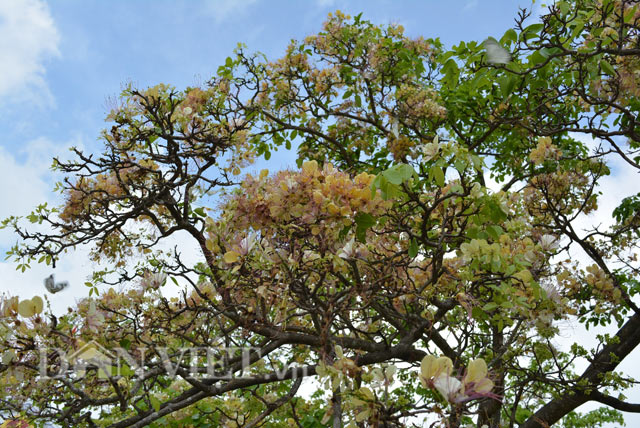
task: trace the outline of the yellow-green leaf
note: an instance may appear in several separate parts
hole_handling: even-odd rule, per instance
[[[229,264],[235,263],[240,257],[240,254],[234,251],[229,251],[224,254],[224,261]]]

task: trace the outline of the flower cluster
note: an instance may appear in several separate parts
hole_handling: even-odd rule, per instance
[[[540,165],[546,160],[558,160],[562,154],[562,153],[552,142],[550,137],[540,137],[537,144],[536,148],[530,153],[530,160],[536,165]]]
[[[300,172],[282,171],[270,179],[265,171],[258,177],[249,176],[242,184],[241,193],[234,195],[228,206],[229,212],[233,214],[232,222],[237,229],[249,229],[260,230],[284,223],[294,222],[300,226],[308,228],[313,235],[317,235],[329,228],[334,231],[338,223],[351,225],[353,216],[359,212],[378,213],[388,204],[378,196],[372,196],[370,186],[374,176],[366,173],[361,173],[353,178],[327,164],[321,169],[315,161],[308,161],[303,164]],[[240,254],[244,251],[235,251]]]
[[[422,359],[419,377],[423,386],[437,390],[451,404],[460,403],[482,397],[497,397],[491,391],[494,387],[494,383],[487,376],[487,365],[483,359],[475,359],[469,363],[466,374],[461,378],[457,376],[452,376],[453,368],[453,364],[450,358],[444,356],[437,358],[432,355],[427,355]]]

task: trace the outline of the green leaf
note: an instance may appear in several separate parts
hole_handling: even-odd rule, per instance
[[[460,71],[458,66],[454,59],[448,59],[445,63],[442,69],[442,72],[445,76],[443,80],[450,86],[453,87],[457,85],[459,77]]]
[[[415,170],[411,166],[407,164],[401,163],[402,164],[397,164],[382,172],[381,175],[388,180],[391,184],[399,185],[410,178],[416,175]]]
[[[513,29],[510,29],[506,31],[501,40],[502,43],[507,41],[516,43],[518,38],[517,32]]]
[[[160,410],[161,403],[159,399],[156,397],[155,396],[151,396],[149,399],[152,406],[156,412]]]
[[[637,7],[629,7],[624,14],[624,22],[627,24],[631,21],[637,11]]]
[[[580,35],[584,28],[586,23],[584,20],[579,19],[575,21],[576,26],[572,32],[571,39],[574,39]]]
[[[493,240],[498,240],[500,236],[504,233],[504,230],[499,226],[495,225],[491,225],[487,227],[487,232],[491,238],[495,239]]]
[[[445,176],[443,171],[441,167],[436,166],[432,166],[429,171],[429,177],[435,180],[436,184],[440,187],[444,186],[445,180]]]
[[[418,245],[415,239],[416,238],[412,238],[408,251],[408,254],[410,258],[414,258],[417,256],[418,252]]]
[[[486,312],[492,311],[498,307],[498,304],[494,302],[489,302],[483,306],[482,310]]]
[[[345,226],[340,232],[338,237],[340,241],[341,240],[344,240],[348,234],[352,227],[350,226]]]
[[[359,212],[354,218],[355,222],[358,227],[362,227],[369,228],[375,225],[376,223],[376,219],[368,213],[363,212]]]
[[[535,24],[530,25],[523,30],[523,32],[526,36],[533,35],[538,33],[544,28],[544,24],[539,23],[535,23]]]
[[[360,212],[354,217],[354,219],[356,226],[356,239],[360,242],[364,243],[366,240],[366,231],[370,228],[376,224],[376,219],[368,213]]]
[[[485,318],[486,316],[484,311],[478,307],[477,306],[473,306],[471,311],[472,315],[473,318],[477,320],[481,320]]]
[[[404,193],[401,188],[397,185],[387,182],[383,189],[382,187],[381,189],[382,193],[382,197],[385,201],[386,200],[398,197],[404,194]]]
[[[478,236],[479,231],[480,233],[480,229],[477,227],[469,227],[466,231],[466,236],[470,238],[471,239],[479,239]]]
[[[545,62],[547,59],[543,54],[541,51],[534,51],[528,58],[530,64],[534,66]]]
[[[484,205],[480,213],[487,217],[494,223],[499,223],[507,219],[507,214],[502,210],[500,206],[495,200],[489,199]]]
[[[616,72],[610,63],[605,60],[601,60],[600,63],[601,66],[603,71],[607,74],[611,76],[615,76],[617,75]]]
[[[514,88],[516,83],[516,79],[515,77],[510,75],[506,75],[498,79],[498,83],[499,83],[502,94],[502,96],[506,98],[507,97],[511,94]]]

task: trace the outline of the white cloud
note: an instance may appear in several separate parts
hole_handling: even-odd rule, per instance
[[[255,4],[258,0],[217,0],[212,2],[207,3],[207,12],[214,17],[216,23],[222,23],[225,21],[229,20],[235,15],[243,14],[251,6]]]
[[[0,98],[24,101],[28,100],[40,104],[46,104],[52,102],[52,97],[48,89],[44,78],[45,70],[44,63],[49,59],[59,55],[58,47],[60,39],[58,31],[45,3],[39,0],[14,0],[0,2]]]
[[[574,225],[580,230],[588,230],[599,225],[602,229],[614,225],[613,211],[621,202],[623,198],[630,196],[637,193],[638,171],[625,162],[620,156],[613,154],[607,157],[607,163],[611,170],[611,175],[600,178],[597,190],[602,192],[598,199],[598,209],[592,214],[578,218]],[[599,140],[587,135],[574,133],[570,136],[581,142],[587,146],[591,153],[595,152],[599,145]],[[608,149],[607,143],[604,143],[604,148]]]
[[[470,0],[464,5],[462,10],[466,12],[476,8],[478,5],[478,0]]]
[[[39,138],[25,143],[22,148],[14,153],[10,153],[0,145],[0,182],[5,184],[0,187],[0,220],[12,215],[21,216],[29,213],[38,205],[44,202],[55,205],[60,202],[52,191],[54,175],[49,170],[53,156],[68,157],[67,147],[72,145],[81,148],[81,142],[77,139],[64,144],[56,144],[45,138]],[[33,264],[32,268],[23,273],[16,270],[16,266],[12,259],[5,261],[3,256],[0,263],[0,293],[7,293],[11,295],[18,295],[22,298],[29,298],[36,294],[45,295],[43,279],[51,273],[51,268],[44,265]],[[58,280],[70,280],[72,288],[50,297],[53,310],[57,313],[74,304],[74,297],[86,296],[87,288],[82,286],[85,277],[90,271],[87,261],[86,250],[80,249],[57,266],[56,273]],[[17,237],[11,230],[1,230],[0,235],[0,249],[6,251],[16,243]],[[78,263],[79,259],[86,263]]]
[[[0,206],[0,218],[4,218],[10,215],[22,215],[29,212],[39,204],[45,202],[54,203],[56,195],[52,192],[54,175],[50,169],[54,156],[63,159],[68,159],[71,155],[68,149],[72,146],[82,150],[83,146],[81,138],[77,137],[63,144],[55,143],[45,137],[40,137],[21,144],[19,149],[10,152],[4,147],[0,145],[0,183],[4,183],[0,188],[0,198],[3,202]],[[5,243],[0,234],[0,247]]]

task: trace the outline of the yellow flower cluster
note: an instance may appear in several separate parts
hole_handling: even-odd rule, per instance
[[[381,212],[389,203],[383,200],[376,194],[373,198],[370,186],[375,176],[363,172],[353,178],[346,173],[340,172],[328,163],[321,169],[316,161],[306,161],[299,172],[283,171],[270,178],[263,174],[258,178],[250,176],[245,180],[240,191],[231,202],[235,207],[232,213],[237,230],[252,228],[258,230],[278,224],[293,222],[301,226],[306,226],[315,236],[324,228],[335,228],[337,222],[347,226],[353,222],[353,216],[360,212],[375,214]]]
[[[619,303],[621,296],[621,292],[619,288],[614,287],[613,281],[608,274],[595,264],[592,264],[586,268],[587,274],[585,278],[588,285],[592,287],[595,293],[601,296],[607,301],[614,303]]]
[[[540,165],[547,160],[557,160],[561,157],[562,153],[552,142],[550,137],[540,137],[537,144],[536,148],[530,153],[529,157],[532,162],[536,165]]]
[[[434,89],[424,86],[402,85],[398,89],[395,95],[401,115],[407,121],[411,121],[418,123],[426,118],[444,118],[446,114],[446,110],[439,102],[437,93]]]
[[[159,168],[156,163],[147,159],[143,159],[134,164],[135,159],[131,158],[131,166],[121,168],[117,172],[113,171],[108,174],[98,174],[92,178],[86,178],[82,177],[76,181],[74,188],[68,190],[66,196],[66,202],[60,216],[61,220],[72,224],[76,219],[81,219],[89,211],[95,214],[99,213],[107,207],[106,201],[125,195],[125,187],[135,184],[139,185],[147,179],[150,171],[155,171]]]

